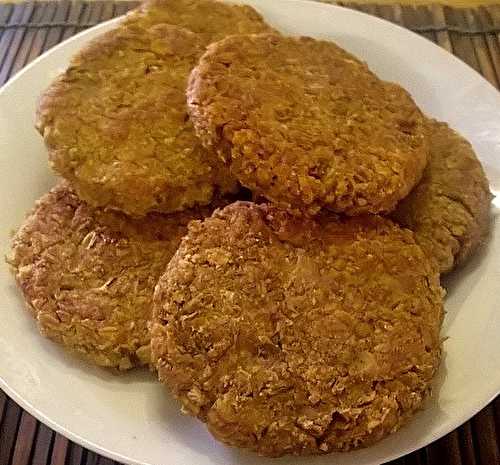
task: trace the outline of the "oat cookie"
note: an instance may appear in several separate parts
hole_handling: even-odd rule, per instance
[[[188,90],[189,111],[198,134],[205,146],[219,151],[229,165],[231,172],[242,184],[284,208],[315,213],[323,206],[352,215],[390,211],[417,183],[426,164],[428,152],[422,114],[408,93],[398,85],[381,81],[360,61],[333,43],[306,38],[294,38],[268,34],[229,37],[210,46],[191,75]]]
[[[20,287],[42,334],[101,366],[118,368],[123,370],[150,363],[150,356],[148,323],[152,312],[153,289],[187,229],[188,222],[212,213],[208,206],[169,215],[151,214],[141,219],[131,219],[120,213],[90,207],[79,199],[64,181],[41,198],[14,238],[12,255],[9,259]]]
[[[130,22],[140,21],[144,25],[150,26],[161,23],[174,24],[188,29],[200,35],[206,44],[217,41],[231,34],[242,34],[270,32],[274,30],[265,22],[260,14],[248,5],[235,5],[224,1],[214,0],[146,0],[139,7],[128,14],[125,21]]]
[[[217,191],[226,192],[234,190],[237,185],[215,154],[202,148],[188,119],[185,98],[186,78],[204,49],[205,42],[193,32],[174,26],[161,24],[150,27],[136,23],[129,25],[121,25],[97,38],[74,57],[69,68],[49,87],[40,100],[37,117],[37,128],[43,136],[49,151],[50,162],[55,171],[70,181],[81,198],[95,206],[106,206],[123,211],[134,216],[141,216],[151,211],[170,212],[209,202]]]
[[[269,206],[238,202],[216,212],[208,219],[193,222],[156,288],[152,335],[152,357],[161,381],[168,386],[187,412],[203,420],[216,438],[230,445],[248,448],[268,456],[288,454],[317,454],[369,445],[399,428],[422,404],[440,360],[440,327],[442,316],[442,296],[437,269],[416,244],[411,231],[401,229],[389,220],[378,217],[361,217],[339,221],[325,215],[313,221],[298,219]]]
[[[430,160],[420,183],[398,206],[393,216],[396,221],[414,231],[417,243],[432,257],[436,259],[442,273],[448,272],[471,255],[486,236],[489,228],[491,196],[487,179],[480,162],[477,158],[471,144],[445,123],[429,120]]]

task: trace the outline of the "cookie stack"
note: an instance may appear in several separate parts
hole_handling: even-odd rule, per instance
[[[114,28],[86,45],[40,99],[36,126],[46,142],[50,165],[64,180],[41,198],[14,238],[11,262],[19,285],[42,334],[101,366],[122,370],[149,365],[186,412],[203,420],[216,439],[269,456],[320,454],[370,445],[402,426],[424,403],[440,361],[443,294],[438,278],[472,254],[487,232],[490,196],[487,179],[469,143],[444,124],[427,118],[401,86],[380,80],[367,65],[333,43],[302,37],[286,37],[272,28],[252,8],[208,0],[150,0],[128,15]]]

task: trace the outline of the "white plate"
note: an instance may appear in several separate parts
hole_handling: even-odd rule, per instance
[[[489,246],[463,269],[447,279],[449,293],[446,303],[447,313],[443,332],[448,338],[444,346],[446,354],[436,384],[434,400],[403,430],[368,449],[326,457],[304,458],[264,459],[252,454],[225,447],[215,442],[200,422],[179,413],[179,407],[146,372],[116,376],[78,361],[53,344],[39,336],[5,265],[0,266],[0,386],[23,407],[47,425],[82,445],[116,460],[135,464],[204,465],[245,464],[250,465],[309,464],[364,465],[385,462],[424,446],[452,430],[475,414],[500,392],[500,315],[498,287],[500,280],[500,231],[495,223]],[[267,0],[248,0],[274,25],[286,33],[307,35],[334,40],[366,61],[382,77],[403,84],[428,114],[449,122],[471,140],[487,171],[493,190],[500,186],[500,94],[479,75],[454,57],[425,39],[384,21],[350,10],[307,1]],[[33,202],[53,184],[41,139],[32,127],[37,96],[66,65],[70,56],[91,38],[112,27],[112,21],[89,30],[54,48],[17,75],[0,91],[0,255],[8,252],[11,230],[18,226]]]

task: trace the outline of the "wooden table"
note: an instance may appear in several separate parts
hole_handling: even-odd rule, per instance
[[[135,2],[43,2],[0,5],[0,86],[29,62],[54,45],[82,30],[105,20],[122,14],[134,6]],[[453,53],[479,72],[496,87],[500,87],[500,5],[475,9],[456,9],[441,6],[419,7],[378,5],[352,6],[351,7],[382,17],[414,31]],[[34,419],[0,391],[0,465],[77,465],[114,464],[111,460],[96,455],[65,439]],[[425,448],[391,463],[393,465],[500,465],[500,399],[499,397],[470,421],[448,435]]]

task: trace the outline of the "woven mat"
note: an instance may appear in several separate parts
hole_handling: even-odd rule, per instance
[[[97,2],[88,3],[82,2],[35,2],[0,5],[0,86],[25,65],[49,48],[84,29],[121,14],[136,5],[136,2]],[[384,18],[414,31],[453,53],[479,72],[496,87],[500,89],[500,5],[465,10],[439,6],[421,7],[362,5],[344,5]],[[114,462],[84,449],[52,431],[24,411],[0,390],[0,465],[113,465]],[[500,396],[470,421],[450,434],[425,448],[391,463],[391,465],[500,465]]]

